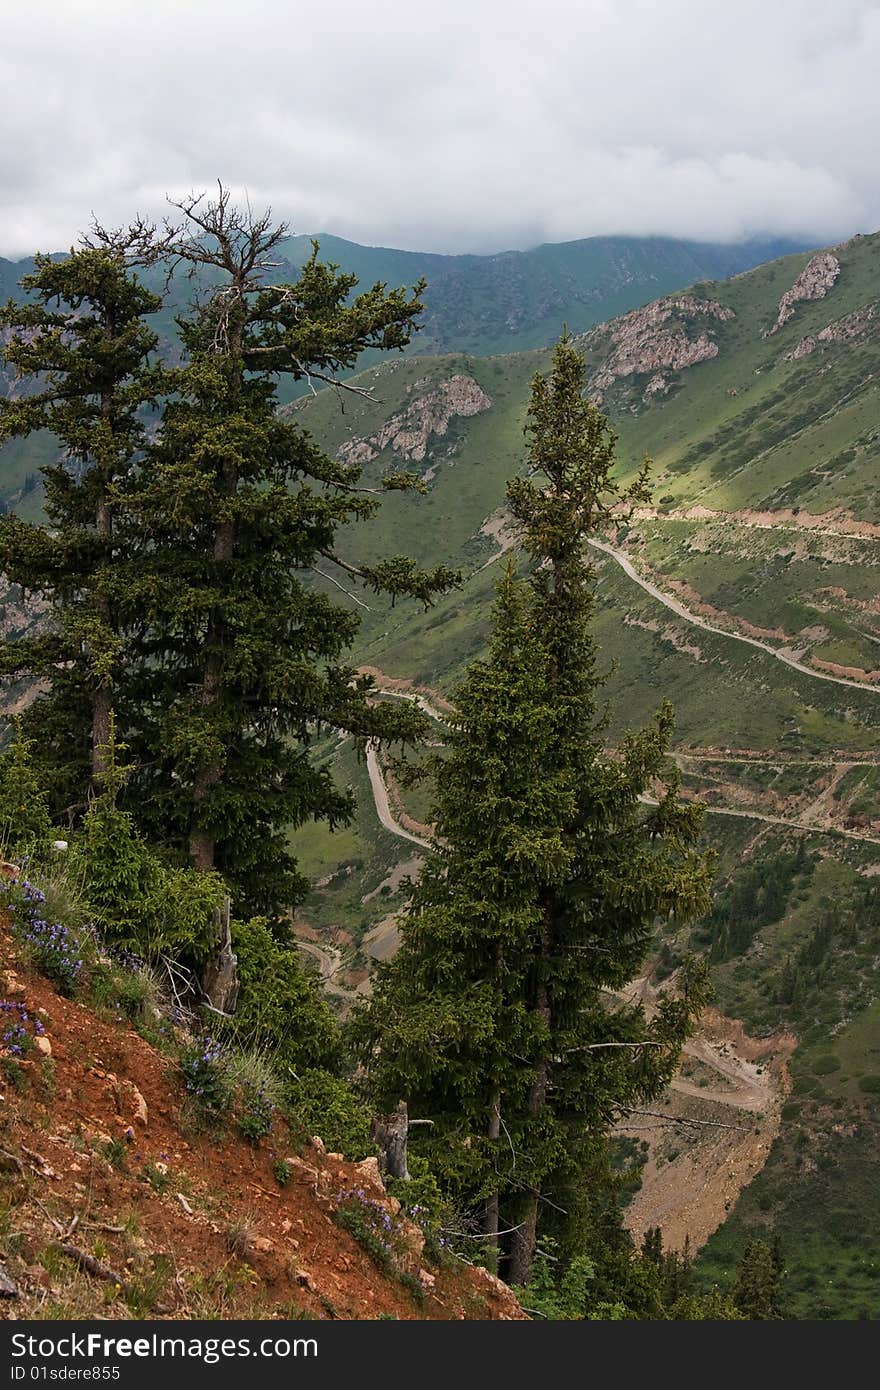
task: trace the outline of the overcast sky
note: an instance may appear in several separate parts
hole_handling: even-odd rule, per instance
[[[162,213],[165,196],[210,186],[218,177],[260,208],[268,204],[298,232],[331,231],[363,242],[442,251],[489,251],[605,233],[660,234],[723,240],[770,233],[802,236],[819,243],[880,226],[880,0],[371,0],[0,0],[0,191],[0,255],[67,247],[94,213],[115,224],[139,212]]]

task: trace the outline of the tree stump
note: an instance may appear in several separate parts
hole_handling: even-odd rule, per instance
[[[234,1013],[240,988],[237,970],[237,957],[232,950],[230,923],[231,900],[227,897],[216,915],[218,945],[216,953],[204,968],[200,983],[208,1004],[218,1012],[229,1015]]]
[[[382,1172],[392,1177],[400,1178],[408,1181],[410,1177],[407,1164],[407,1149],[409,1124],[407,1104],[402,1099],[392,1114],[375,1116],[371,1125],[370,1138],[380,1149],[379,1161]]]

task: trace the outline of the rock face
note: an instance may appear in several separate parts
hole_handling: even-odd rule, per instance
[[[840,272],[840,263],[831,252],[822,251],[812,257],[789,290],[784,293],[779,302],[777,320],[764,334],[764,338],[771,336],[781,329],[795,314],[795,306],[799,301],[823,299],[836,282]]]
[[[868,337],[872,329],[878,322],[876,305],[869,306],[844,317],[828,325],[816,334],[806,336],[789,352],[785,354],[785,360],[798,360],[809,355],[819,346],[825,343],[850,341]]]
[[[698,299],[690,294],[662,298],[641,309],[631,311],[616,321],[610,335],[612,351],[595,375],[592,383],[595,400],[600,404],[606,390],[618,379],[641,374],[653,374],[645,390],[647,396],[665,393],[671,384],[667,372],[675,372],[716,356],[719,347],[706,327],[693,334],[692,321],[697,318],[725,321],[735,317],[734,311],[715,301]]]
[[[374,461],[381,451],[389,447],[403,459],[418,463],[424,460],[432,437],[445,437],[453,417],[471,417],[491,408],[492,401],[473,378],[463,374],[457,374],[438,383],[430,390],[415,399],[402,411],[393,416],[378,432],[367,439],[354,439],[345,443],[338,451],[340,462],[361,465]]]

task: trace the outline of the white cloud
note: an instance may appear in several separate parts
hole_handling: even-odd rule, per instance
[[[0,252],[9,255],[68,245],[94,213],[118,223],[140,211],[161,215],[164,194],[211,186],[218,177],[272,208],[298,231],[330,230],[359,240],[436,250],[490,250],[609,232],[654,233],[716,239],[767,233],[799,235],[821,241],[880,226],[880,82],[880,0],[663,0],[540,0],[371,0],[249,0],[150,0],[33,0],[4,6],[0,85],[4,91],[0,186],[4,191]]]

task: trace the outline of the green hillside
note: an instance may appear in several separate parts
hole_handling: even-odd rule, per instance
[[[454,268],[379,250],[325,241],[324,252],[369,280],[408,281],[428,273],[429,322],[420,344],[453,341],[455,352],[405,356],[369,366],[354,383],[371,396],[328,390],[287,405],[330,451],[362,464],[368,488],[402,467],[421,474],[424,492],[388,494],[376,519],[341,537],[340,554],[355,562],[398,551],[461,569],[461,585],[426,612],[405,603],[393,609],[328,562],[314,582],[357,609],[362,622],[352,660],[449,695],[468,662],[482,650],[501,557],[512,541],[504,523],[505,482],[523,467],[522,429],[530,379],[550,364],[546,347],[563,316],[579,331],[593,391],[619,432],[620,474],[633,475],[646,452],[653,457],[654,505],[612,527],[594,556],[598,587],[597,627],[614,715],[609,741],[648,719],[664,697],[676,706],[675,750],[686,794],[707,801],[706,837],[721,853],[715,907],[703,923],[656,946],[659,960],[673,963],[690,944],[708,952],[721,1010],[759,1035],[785,1027],[799,1039],[790,1063],[793,1086],[768,1163],[740,1196],[700,1259],[707,1281],[731,1265],[754,1230],[780,1234],[789,1264],[787,1295],[798,1317],[878,1316],[880,1218],[873,1159],[879,1137],[876,876],[880,870],[880,759],[876,737],[880,697],[880,238],[878,233],[823,253],[800,252],[722,280],[732,264],[700,265],[698,283],[678,294],[667,282],[616,306],[627,311],[607,324],[572,313],[541,319],[545,281],[504,258],[457,258]],[[338,955],[337,987],[345,998],[362,983],[370,959],[386,949],[418,847],[379,826],[365,766],[350,744],[326,743],[315,751],[358,796],[357,819],[343,831],[308,825],[292,839],[315,889],[300,911],[300,927]],[[26,514],[40,508],[31,475],[52,441],[35,440],[0,455],[0,496]],[[557,286],[565,264],[608,270],[608,247],[574,243],[522,254]],[[502,262],[511,299],[527,317],[501,328],[504,298],[489,262]],[[402,808],[421,823],[430,815],[423,788],[402,796]],[[530,351],[492,353],[507,333]],[[287,244],[291,263],[306,253],[301,239]]]
[[[699,1267],[708,1283],[731,1269],[751,1233],[779,1234],[788,1264],[786,1295],[797,1317],[878,1316],[880,1209],[873,1173],[878,1138],[877,873],[880,868],[880,769],[876,738],[880,687],[880,531],[875,524],[880,473],[880,234],[834,249],[834,263],[798,253],[725,282],[710,282],[590,331],[581,340],[595,389],[618,431],[621,472],[633,473],[645,452],[654,456],[654,506],[608,533],[612,553],[597,552],[598,635],[610,672],[614,738],[670,697],[676,708],[676,752],[686,793],[707,800],[706,835],[721,853],[715,909],[702,924],[665,944],[662,957],[673,962],[689,944],[709,952],[720,1008],[758,1035],[788,1027],[799,1039],[789,1066],[794,1084],[770,1158],[704,1251]],[[462,586],[427,612],[391,610],[365,593],[357,661],[448,694],[484,639],[503,539],[504,482],[522,466],[522,423],[529,379],[549,358],[539,352],[482,357],[460,353],[384,364],[363,374],[358,384],[373,388],[374,401],[325,394],[296,408],[323,442],[365,462],[368,484],[402,464],[423,474],[425,495],[390,495],[379,518],[343,552],[357,560],[380,548],[414,551],[426,561],[448,560],[462,567]],[[325,831],[310,832],[307,856],[316,876],[334,875],[303,907],[304,918],[326,932],[343,922],[353,941],[344,963],[356,972],[371,953],[380,903],[387,914],[403,901],[392,866],[412,856],[414,846],[379,835],[364,769],[349,764],[344,778],[359,789],[360,809],[345,845]],[[402,799],[415,819],[427,818],[425,790]],[[785,299],[806,269],[807,298]],[[659,598],[636,582],[620,561],[659,591]],[[776,330],[781,301],[793,311]]]
[[[564,321],[575,333],[701,278],[729,277],[794,249],[781,241],[756,240],[730,245],[691,242],[661,237],[596,237],[489,255],[446,256],[361,246],[324,234],[319,237],[322,257],[356,273],[362,283],[410,284],[423,277],[427,280],[425,325],[414,346],[420,354],[453,350],[483,355],[545,346],[555,340]],[[291,238],[284,247],[292,265],[299,265],[311,251],[310,237]]]

